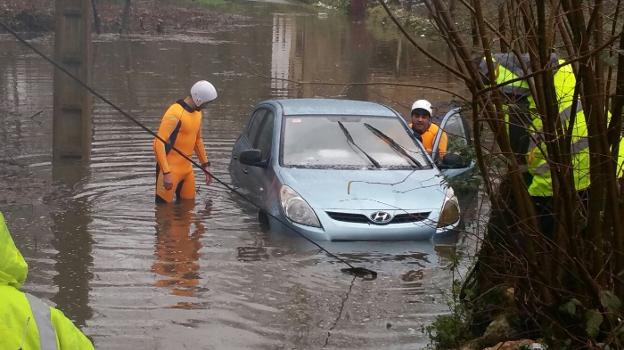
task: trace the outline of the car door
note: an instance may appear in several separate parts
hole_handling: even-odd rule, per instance
[[[263,107],[260,107],[253,111],[246,127],[236,141],[232,151],[232,157],[230,163],[230,169],[229,169],[233,184],[246,190],[249,190],[246,185],[249,171],[248,166],[240,163],[238,159],[241,152],[253,148],[253,141],[256,137],[260,129],[261,124],[268,109]]]
[[[274,192],[272,187],[276,180],[273,168],[271,166],[271,153],[273,145],[275,120],[275,113],[271,110],[266,110],[260,121],[257,132],[251,141],[251,148],[260,150],[261,154],[261,161],[268,165],[266,167],[256,166],[247,166],[242,164],[240,165],[247,168],[242,171],[247,178],[249,189],[256,202],[266,209],[267,207],[267,196]]]
[[[438,133],[435,138],[432,152],[434,161],[446,177],[453,177],[470,174],[473,170],[475,165],[474,155],[472,142],[466,121],[461,117],[461,108],[454,108],[445,115],[440,123]],[[442,131],[446,132],[447,138],[447,150],[445,156],[440,159],[439,149],[442,133]]]

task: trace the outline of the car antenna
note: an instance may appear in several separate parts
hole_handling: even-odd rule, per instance
[[[32,50],[38,55],[78,83],[82,87],[101,100],[112,107],[125,117],[129,119],[145,131],[150,134],[163,143],[167,145],[167,141],[162,138],[150,129],[128,113],[100,94],[84,82],[55,61],[40,51],[21,37],[20,35],[6,25],[4,22],[0,21],[0,26],[16,38],[20,42]],[[317,247],[331,257],[348,266],[347,268],[341,268],[342,272],[367,280],[375,280],[378,274],[374,271],[363,267],[356,267],[347,261],[328,250],[293,227],[293,231],[303,238]],[[216,177],[209,171],[203,168],[199,164],[172,145],[171,149],[175,151],[193,165],[201,170],[210,176],[227,189],[236,194],[257,208],[261,208],[256,203],[220,179]],[[283,220],[268,212],[266,214],[283,224],[287,224]]]

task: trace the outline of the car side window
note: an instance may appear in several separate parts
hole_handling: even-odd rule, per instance
[[[466,168],[470,166],[471,162],[474,158],[474,151],[470,137],[469,129],[461,115],[459,109],[455,109],[448,112],[441,123],[441,127],[447,136],[447,145],[445,154],[440,158],[436,159],[439,165],[445,169],[454,168]],[[436,138],[435,148],[436,152],[441,143],[441,133],[439,132]]]
[[[444,131],[448,134],[448,152],[460,154],[464,152],[469,145],[466,131],[460,114],[455,114],[450,117],[444,127]]]
[[[249,140],[253,143],[257,135],[261,125],[264,120],[264,115],[266,114],[267,110],[263,108],[255,111],[252,116],[247,131],[247,136]]]
[[[263,116],[263,120],[260,126],[260,129],[256,138],[253,142],[253,148],[259,149],[261,151],[263,160],[267,159],[270,154],[273,136],[274,122],[274,114],[270,111]]]

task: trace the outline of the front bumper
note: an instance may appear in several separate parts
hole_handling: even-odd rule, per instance
[[[323,227],[319,228],[298,224],[291,221],[286,218],[283,218],[290,230],[296,230],[310,238],[315,240],[334,241],[415,241],[428,240],[434,237],[446,237],[456,235],[461,222],[442,228],[436,228],[438,212],[432,210],[427,217],[418,221],[401,223],[375,224],[371,222],[352,222],[336,220],[328,214],[329,211],[318,211],[317,215]],[[360,210],[358,211],[350,211],[346,214],[358,214],[369,217],[371,210]],[[272,218],[271,227],[275,228],[284,226]],[[403,210],[399,211],[388,211],[394,216],[407,212]]]

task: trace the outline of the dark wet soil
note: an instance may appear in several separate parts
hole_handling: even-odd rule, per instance
[[[94,32],[111,33],[127,32],[131,33],[148,34],[208,32],[213,32],[235,24],[239,24],[243,16],[222,11],[215,7],[208,7],[192,0],[184,1],[130,0],[130,7],[125,16],[127,1],[110,1],[95,0],[95,5],[92,20]],[[0,20],[16,31],[25,32],[45,32],[54,30],[55,0],[5,0],[0,7]],[[123,30],[124,18],[126,18],[127,28]]]

